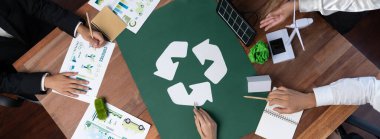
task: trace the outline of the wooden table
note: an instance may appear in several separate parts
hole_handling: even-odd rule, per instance
[[[315,21],[310,27],[301,30],[302,35],[306,49],[304,53],[301,48],[298,41],[293,41],[293,47],[296,55],[296,59],[291,61],[275,65],[270,61],[263,65],[253,65],[258,74],[269,74],[276,85],[283,85],[295,89],[308,92],[312,91],[312,87],[324,85],[344,77],[350,77],[376,75],[380,70],[368,60],[343,37],[330,27],[321,17],[314,13],[309,14],[299,14],[303,16],[313,17]],[[148,134],[147,138],[160,138],[156,128],[139,93],[138,89],[122,56],[118,45],[114,51],[98,94],[105,97],[109,103],[151,124],[152,126]],[[18,71],[28,72],[45,71],[53,73],[58,73],[72,39],[70,36],[58,29],[55,29],[47,36],[17,61],[13,64]],[[297,129],[295,138],[325,138],[350,115],[357,109],[357,106],[329,106],[305,110],[300,123]],[[76,100],[52,93],[48,93],[47,95],[37,96],[39,100],[66,137],[70,138],[73,134],[86,109],[88,104]],[[76,12],[83,17],[87,10],[92,18],[98,12],[90,6],[86,4]],[[272,8],[278,6],[270,2],[262,4],[267,8],[260,8],[266,10],[258,10],[259,15],[264,15]],[[250,9],[246,2],[251,2],[248,0],[242,0],[234,4],[240,9]],[[256,24],[257,33],[256,40],[265,39],[263,30],[259,30]],[[252,133],[243,138],[260,138]],[[159,6],[165,5],[170,0],[161,0]],[[256,6],[260,4],[250,4]],[[247,48],[244,49],[248,52]]]

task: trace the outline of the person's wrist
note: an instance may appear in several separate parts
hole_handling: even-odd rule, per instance
[[[306,96],[306,100],[307,106],[306,104],[306,109],[308,109],[316,107],[316,101],[314,93],[307,93]]]
[[[48,74],[45,78],[44,87],[48,89],[51,89],[51,78],[53,78],[49,75]]]
[[[87,27],[82,24],[80,25],[79,26],[77,30],[78,33],[82,35],[84,34],[85,31],[86,33]]]
[[[293,12],[293,8],[294,6],[292,1],[290,1],[286,3],[285,4],[283,8],[284,13],[288,14],[286,15],[291,15]]]

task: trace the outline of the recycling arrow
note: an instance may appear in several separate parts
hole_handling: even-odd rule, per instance
[[[221,52],[218,46],[210,44],[208,39],[195,46],[192,50],[195,55],[202,65],[204,65],[206,60],[213,61],[212,65],[203,73],[212,83],[217,84],[223,79],[227,72],[227,67],[224,60]],[[181,105],[193,106],[194,105],[201,106],[207,102],[205,101],[213,102],[213,99],[210,82],[203,82],[196,84],[188,86],[192,89],[192,93],[188,93],[183,83],[180,82],[176,84],[169,87],[167,91],[174,104]],[[158,76],[167,80],[172,81],[175,75],[177,69],[180,63],[178,62],[173,63],[172,58],[185,58],[187,55],[188,42],[175,41],[169,44],[169,45],[157,60],[156,63],[157,71],[154,72],[154,75]]]
[[[210,60],[213,61],[213,64],[206,70],[204,74],[209,80],[215,84],[219,83],[224,76],[226,75],[227,71],[227,67],[224,60],[221,52],[219,48],[215,45],[209,44],[209,39],[207,39],[193,48],[192,50],[195,55],[202,65],[204,65],[206,60]]]
[[[175,74],[179,64],[179,62],[177,62],[173,63],[172,58],[176,57],[177,58],[183,58],[187,56],[187,50],[188,44],[187,42],[175,41],[169,44],[169,45],[161,55],[156,62],[157,71],[153,74],[155,75],[168,80],[173,80]]]
[[[178,83],[168,88],[167,90],[170,97],[173,102],[174,103],[178,105],[184,105],[193,106],[194,104],[198,106],[202,106],[207,100],[211,102],[213,101],[212,93],[210,83],[208,82],[204,82],[196,84],[194,84],[189,86],[192,90],[192,92],[190,94],[187,92],[185,87],[183,83],[181,82]]]

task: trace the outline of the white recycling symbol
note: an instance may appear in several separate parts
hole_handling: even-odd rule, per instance
[[[221,52],[218,46],[209,43],[209,39],[205,40],[196,46],[192,48],[192,51],[195,55],[201,64],[204,65],[206,60],[214,61],[213,63],[204,73],[205,77],[210,80],[214,84],[218,84],[223,78],[227,73],[227,67],[224,60]],[[212,91],[210,83],[207,81],[199,83],[190,85],[188,86],[193,90],[189,95],[186,90],[185,85],[181,82],[175,84],[169,87],[167,90],[170,97],[173,102],[178,105],[183,105],[192,106],[195,104],[198,106],[202,106],[207,100],[213,103]],[[187,56],[188,44],[187,42],[179,41],[174,41],[168,46],[157,60],[156,63],[157,71],[153,74],[164,79],[171,81],[173,80],[178,67],[180,63],[175,61],[173,64],[172,58],[184,58]]]

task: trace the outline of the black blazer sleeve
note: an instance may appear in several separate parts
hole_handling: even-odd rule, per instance
[[[74,31],[77,25],[81,20],[81,18],[80,17],[75,15],[69,11],[62,8],[54,3],[51,2],[46,0],[17,0],[19,4],[24,9],[26,13],[40,19],[45,21],[58,27],[62,30],[71,35],[72,36],[74,36]]]
[[[45,93],[41,91],[41,82],[42,78],[45,73],[4,73],[4,72],[0,74],[0,93],[7,93],[22,94],[31,95]]]

